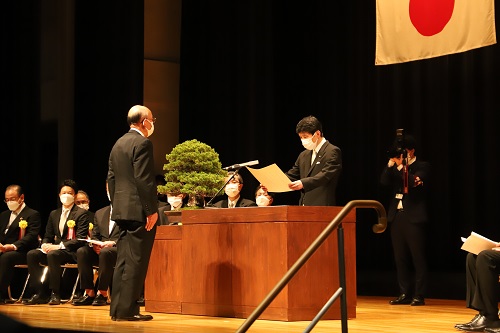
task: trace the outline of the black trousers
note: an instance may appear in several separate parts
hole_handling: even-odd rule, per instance
[[[137,302],[140,298],[146,276],[152,249],[156,232],[156,224],[150,232],[145,229],[145,224],[137,221],[132,221],[118,220],[116,222],[120,230],[120,235],[117,244],[117,259],[113,277],[113,287],[111,293],[110,317],[129,317],[139,314],[140,305]]]
[[[498,305],[499,285],[500,263],[500,252],[492,250],[485,250],[476,255],[469,253],[466,259],[466,307],[478,310],[480,314],[494,320],[498,320]]]
[[[76,263],[76,252],[69,251],[65,249],[53,250],[45,254],[37,248],[28,252],[27,257],[28,270],[30,275],[30,286],[34,291],[36,293],[46,296],[49,291],[45,289],[41,281],[42,274],[44,269],[40,264],[48,266],[48,271],[49,289],[56,294],[60,295],[61,283],[61,277],[63,269],[61,265],[69,263]]]
[[[86,246],[82,246],[77,251],[77,261],[80,278],[80,285],[82,289],[94,289],[93,277],[93,266],[98,266],[98,282],[97,289],[106,291],[111,284],[115,265],[117,258],[117,247],[108,247],[102,248],[100,254],[97,254],[92,247]]]
[[[8,287],[11,283],[14,273],[14,265],[26,264],[26,260],[27,254],[23,252],[13,251],[8,251],[10,252],[0,253],[0,297],[6,297]]]
[[[424,297],[426,292],[428,271],[427,267],[426,252],[426,223],[411,223],[406,212],[400,210],[396,215],[391,225],[391,236],[397,273],[400,294],[410,294],[412,291],[414,296],[419,296]]]

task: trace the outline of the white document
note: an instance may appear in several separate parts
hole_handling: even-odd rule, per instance
[[[497,246],[498,243],[491,240],[472,231],[471,234],[467,239],[462,238],[463,244],[461,249],[477,255],[482,251],[491,249]]]
[[[274,164],[268,166],[260,169],[256,169],[248,167],[247,168],[258,181],[267,188],[268,192],[283,192],[292,191],[288,186],[291,182],[290,180],[280,168],[274,163]]]
[[[101,248],[104,244],[104,242],[96,240],[88,239],[77,239],[81,241],[85,241],[91,244],[95,244],[101,246]]]

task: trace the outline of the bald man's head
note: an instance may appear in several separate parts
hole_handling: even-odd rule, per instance
[[[134,105],[129,111],[127,117],[127,121],[129,125],[136,124],[138,123],[145,118],[147,118],[150,111],[147,107],[140,105]]]

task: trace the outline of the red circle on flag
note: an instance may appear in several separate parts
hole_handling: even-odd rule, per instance
[[[441,32],[449,21],[453,13],[455,0],[410,0],[409,7],[409,13],[410,19],[413,25],[420,34],[424,36],[432,36]]]

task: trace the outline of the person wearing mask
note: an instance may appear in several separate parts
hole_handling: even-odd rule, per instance
[[[72,304],[76,306],[86,305],[101,306],[107,304],[108,294],[108,290],[112,279],[117,256],[116,243],[119,236],[119,229],[116,225],[115,221],[111,220],[111,206],[109,205],[96,211],[93,222],[93,226],[91,240],[96,241],[89,243],[91,246],[82,246],[77,251],[77,259],[78,269],[80,276],[80,287],[85,290],[85,294],[81,298],[74,300]],[[95,292],[93,278],[94,278],[93,269],[94,265],[98,267],[98,278],[96,282],[97,294]],[[108,193],[108,186],[106,182],[106,190]]]
[[[153,147],[152,143],[148,138],[153,134],[155,119],[150,109],[140,105],[135,105],[128,111],[127,120],[130,130],[117,140],[110,153],[108,164],[108,175],[107,179],[112,208],[111,217],[119,228],[120,235],[117,244],[117,259],[113,277],[110,313],[111,319],[115,321],[145,321],[154,319],[151,315],[140,314],[140,306],[137,302],[140,298],[143,288],[156,232],[156,225],[158,217],[158,199],[154,168]]]
[[[295,191],[300,191],[299,205],[310,206],[336,206],[336,190],[338,182],[342,169],[342,158],[340,148],[332,144],[324,138],[323,133],[322,125],[316,117],[312,116],[307,116],[300,120],[296,127],[296,131],[305,150],[300,153],[294,165],[286,174],[291,181],[289,188]],[[260,185],[267,191],[264,183]]]
[[[94,216],[94,212],[89,211],[90,207],[90,200],[88,195],[85,191],[81,190],[79,190],[75,197],[75,205],[76,205],[81,208],[88,211],[89,217],[89,221],[93,222]]]
[[[15,265],[27,264],[27,252],[38,247],[38,236],[41,226],[41,218],[39,212],[28,207],[25,202],[25,196],[22,188],[18,185],[9,185],[5,191],[5,199],[8,209],[0,214],[0,303],[9,303],[10,299],[7,297],[8,289],[13,277]]]
[[[256,199],[256,205],[260,207],[271,206],[273,202],[273,196],[266,191],[259,185],[257,188],[255,195]]]
[[[430,164],[417,158],[415,153],[416,141],[412,136],[406,135],[403,140],[400,148],[389,159],[382,172],[380,180],[381,184],[388,188],[390,197],[387,218],[389,225],[395,261],[399,291],[399,297],[390,301],[391,305],[409,304],[413,306],[421,306],[426,304],[424,299],[427,282],[426,235],[426,227],[428,219],[427,210],[428,183],[430,175]]]
[[[241,197],[240,193],[243,187],[243,179],[239,173],[229,172],[228,173],[224,180],[226,182],[231,178],[225,187],[225,193],[227,197],[215,203],[213,207],[222,208],[248,207],[257,206],[255,202]]]
[[[88,212],[80,208],[74,204],[75,196],[78,191],[76,182],[70,179],[63,181],[59,188],[59,196],[62,206],[52,211],[49,216],[44,237],[40,249],[35,249],[28,252],[27,259],[28,271],[30,275],[30,286],[35,292],[29,300],[22,301],[24,305],[29,305],[49,303],[51,305],[58,305],[61,303],[60,290],[61,286],[62,264],[71,263],[76,263],[76,253],[79,247],[86,245],[77,239],[87,238],[89,226]],[[46,285],[42,283],[42,277],[44,269],[42,265],[48,266],[48,270],[49,290],[47,290]]]
[[[165,211],[178,211],[182,209],[184,207],[185,203],[184,201],[186,197],[186,195],[182,194],[174,195],[176,194],[170,194],[170,193],[166,195],[168,204],[159,207],[159,220],[161,225],[178,224],[176,223],[169,223],[167,216],[165,215]]]

